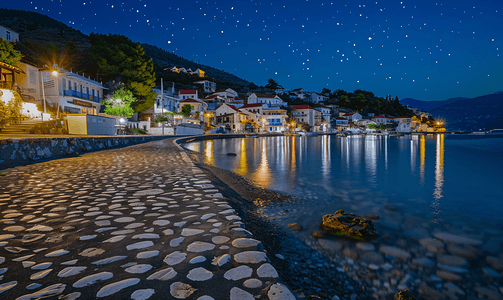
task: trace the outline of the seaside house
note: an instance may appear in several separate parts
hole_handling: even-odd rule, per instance
[[[230,129],[234,132],[243,132],[245,128],[245,124],[249,119],[249,115],[241,111],[233,105],[225,103],[220,106],[220,107],[216,109],[215,116],[217,125],[220,124],[228,125]]]
[[[264,103],[274,106],[285,106],[288,104],[282,100],[279,96],[275,95],[264,94],[258,93],[252,93],[249,97],[248,95],[248,100],[247,104],[251,104]]]
[[[196,90],[180,90],[179,93],[179,99],[183,100],[186,99],[199,99],[198,96],[198,91]]]
[[[335,124],[336,130],[341,131],[346,130],[348,126],[348,119],[347,119],[343,117],[335,117]]]
[[[345,117],[350,122],[355,122],[362,119],[362,115],[360,113],[356,112],[350,112],[352,113],[347,113],[342,116],[343,117]]]
[[[330,98],[322,94],[313,92],[311,95],[311,97],[310,102],[314,103],[318,103],[328,101],[329,99]]]
[[[312,107],[322,113],[323,121],[322,119],[321,130],[322,132],[326,132],[330,130],[331,128],[331,109],[330,107],[319,104],[313,104]]]
[[[216,83],[208,80],[202,80],[204,81],[200,81],[194,82],[194,84],[198,84],[202,85],[203,91],[206,93],[211,93],[215,92],[216,88]]]
[[[393,119],[398,122],[398,125],[396,129],[397,132],[403,132],[408,133],[412,132],[412,128],[413,128],[412,124],[412,120],[410,117],[402,116],[401,117],[397,117]]]
[[[4,38],[7,43],[15,43],[19,41],[19,34],[13,30],[9,28],[4,26],[0,26],[0,38]]]
[[[181,99],[174,97],[172,93],[168,91],[163,91],[163,97],[161,97],[161,90],[159,89],[151,89],[157,94],[156,98],[156,102],[154,104],[154,112],[155,114],[159,114],[163,112],[175,112],[178,106],[178,103]]]
[[[192,107],[191,113],[196,115],[196,119],[197,118],[203,120],[204,116],[204,112],[208,109],[208,104],[201,100],[188,98],[183,100],[178,103],[178,111],[180,112],[182,111],[182,107],[187,104],[191,105]]]
[[[296,120],[297,124],[302,123],[306,123],[311,126],[312,132],[318,132],[320,128],[322,122],[323,116],[321,112],[315,109],[309,105],[295,105],[291,106],[294,110],[292,114]]]
[[[386,125],[388,125],[392,123],[392,119],[388,117],[384,116],[376,116],[371,120],[375,122],[377,126]]]
[[[175,66],[171,66],[164,69],[165,70],[170,70],[172,72],[179,73],[179,69]]]
[[[196,71],[191,71],[189,68],[189,72],[191,75],[195,75],[202,78],[203,77],[205,77],[205,71],[202,70],[198,68],[199,69],[194,70]]]
[[[262,116],[263,120],[261,123],[263,131],[271,132],[275,132],[279,133],[284,131],[287,117],[287,110],[276,107],[272,107],[268,106],[268,107],[263,108],[262,112],[263,112]]]

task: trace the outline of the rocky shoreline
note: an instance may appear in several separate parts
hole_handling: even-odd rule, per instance
[[[188,151],[193,161],[218,182],[244,218],[246,226],[264,242],[265,249],[276,255],[269,255],[281,276],[291,288],[311,299],[392,299],[399,290],[411,290],[418,299],[503,299],[503,230],[489,229],[480,224],[453,224],[439,220],[437,224],[432,224],[426,218],[405,213],[399,204],[387,204],[373,210],[373,218],[380,235],[373,240],[357,242],[330,236],[319,230],[293,230],[275,225],[274,219],[264,214],[264,208],[269,205],[281,209],[282,203],[300,201],[301,199],[256,187],[251,181],[230,171],[203,164],[202,154]],[[291,226],[295,229],[301,229],[301,226]],[[288,214],[287,208],[283,214]]]

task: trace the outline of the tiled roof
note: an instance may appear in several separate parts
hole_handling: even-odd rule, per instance
[[[207,97],[206,96],[205,100],[210,100],[215,98],[219,96],[220,95],[211,95]]]
[[[275,98],[276,96],[277,95],[273,95],[258,93],[253,93],[259,98]]]
[[[241,109],[246,108],[261,107],[265,104],[263,103],[257,103],[253,104],[248,104],[241,107]]]
[[[196,94],[197,92],[197,90],[181,90],[180,89],[179,94]]]
[[[343,115],[345,116],[351,116],[355,114],[357,112],[351,112],[353,113],[347,113]]]
[[[237,112],[240,112],[239,108],[238,110],[234,105],[227,104],[228,106]]]
[[[314,109],[311,106],[307,105],[295,105],[291,106],[291,107],[296,110],[303,109]]]
[[[342,117],[335,117],[336,120],[346,120],[347,122],[347,119]]]

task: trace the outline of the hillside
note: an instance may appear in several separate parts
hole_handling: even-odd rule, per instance
[[[403,105],[409,105],[416,108],[421,109],[419,110],[429,111],[434,108],[439,107],[443,105],[455,102],[461,100],[465,100],[470,98],[459,97],[457,98],[452,98],[447,100],[435,101],[428,101],[418,100],[410,98],[406,98],[399,101]]]
[[[38,55],[33,50],[31,43],[42,46],[52,43],[60,49],[66,48],[68,41],[73,41],[80,55],[72,57],[78,57],[77,61],[72,61],[71,67],[74,71],[81,72],[86,70],[90,62],[88,54],[90,50],[91,46],[88,36],[77,30],[72,28],[61,22],[39,13],[20,10],[0,9],[0,25],[8,27],[20,34],[20,42],[16,46],[25,56],[24,61],[30,63],[34,63],[33,57]],[[185,76],[163,71],[166,67],[174,65],[180,67],[190,68],[194,70],[199,69],[203,70],[219,84],[218,88],[236,85],[248,86],[249,82],[231,74],[205,65],[199,64],[163,50],[155,46],[147,44],[142,44],[147,56],[152,57],[157,77],[164,76],[170,77],[170,81],[178,82],[183,85],[190,84],[192,79],[187,80]]]
[[[443,119],[446,121],[446,126],[448,130],[472,131],[485,131],[497,128],[503,128],[503,93],[496,93],[469,99],[465,99],[446,104],[429,110],[432,115]]]

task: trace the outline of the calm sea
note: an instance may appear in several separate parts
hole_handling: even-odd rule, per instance
[[[487,228],[498,231],[503,229],[503,136],[477,136],[433,135],[423,136],[390,137],[386,136],[356,136],[344,138],[334,136],[245,138],[210,140],[191,143],[185,147],[205,154],[206,163],[230,170],[252,180],[258,186],[302,198],[299,202],[264,206],[263,211],[282,225],[297,222],[308,228],[316,228],[323,215],[341,209],[358,214],[380,213],[385,205],[391,205],[407,219],[444,227],[469,226],[476,230]],[[401,221],[390,218],[388,226],[399,226]],[[235,156],[226,156],[229,152],[238,154]]]

